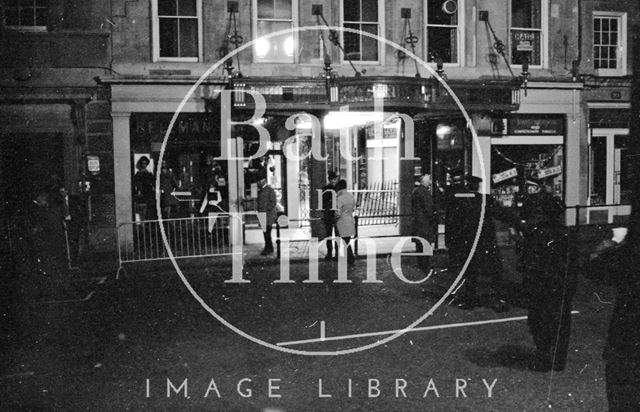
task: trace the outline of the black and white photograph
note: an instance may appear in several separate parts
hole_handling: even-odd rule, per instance
[[[640,412],[640,68],[640,7],[635,0],[0,0],[0,348],[0,411],[384,411],[587,411]]]

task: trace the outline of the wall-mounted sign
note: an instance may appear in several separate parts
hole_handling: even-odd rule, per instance
[[[517,115],[510,118],[507,125],[508,129],[508,134],[513,135],[564,135],[564,125],[565,121],[563,116],[526,115]]]
[[[98,156],[87,156],[87,171],[93,174],[98,174],[100,171],[100,160]]]
[[[497,173],[492,175],[492,179],[493,183],[498,183],[505,180],[518,176],[518,173],[516,168],[512,168],[499,173]]]

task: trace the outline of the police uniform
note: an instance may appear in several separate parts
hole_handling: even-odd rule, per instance
[[[522,209],[524,245],[521,257],[521,265],[523,269],[523,287],[528,309],[528,325],[537,349],[529,368],[536,371],[564,370],[567,357],[570,331],[571,303],[576,287],[575,271],[569,269],[569,245],[567,228],[562,224],[559,219],[565,208],[563,201],[544,191],[526,197]]]
[[[466,309],[471,309],[479,304],[478,287],[480,279],[488,280],[491,293],[490,300],[498,302],[500,298],[500,284],[502,280],[502,268],[495,240],[495,229],[493,219],[492,198],[486,195],[485,202],[485,212],[481,223],[480,218],[482,210],[483,195],[477,192],[477,185],[483,180],[474,176],[468,176],[466,180],[470,184],[470,190],[456,195],[462,199],[461,218],[464,223],[462,231],[462,242],[463,262],[471,251],[480,223],[482,228],[472,259],[465,273],[465,282],[462,292],[461,306]]]

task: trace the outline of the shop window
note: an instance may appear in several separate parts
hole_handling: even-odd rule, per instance
[[[546,26],[546,8],[547,0],[515,0],[511,2],[511,25],[510,29],[511,55],[511,64],[522,65],[525,61],[532,66],[542,66],[544,63],[544,41],[546,34],[544,29]]]
[[[376,35],[380,33],[380,23],[383,19],[379,16],[383,8],[380,7],[379,0],[343,0],[343,27],[347,29],[351,29]],[[343,32],[343,41],[345,52],[348,58],[353,61],[370,62],[378,62],[380,59],[380,49],[378,40],[373,38],[353,32]]]
[[[593,54],[594,68],[599,75],[604,75],[613,76],[626,74],[626,13],[615,13],[595,12],[593,20]]]
[[[491,193],[495,200],[497,205],[501,207],[518,207],[522,205],[525,196],[530,193],[536,185],[542,180],[551,185],[552,189],[552,194],[561,199],[564,199],[563,170],[563,144],[527,144],[523,143],[514,145],[493,145],[491,157]]]
[[[294,9],[297,3],[290,0],[254,0],[253,3],[255,20],[254,21],[254,32],[256,35],[256,41],[254,45],[254,57],[256,62],[274,62],[293,63],[296,38],[293,32],[267,38],[265,36],[276,32],[293,28],[295,24],[294,19],[297,13]]]
[[[462,22],[464,21],[461,15],[464,6],[460,0],[427,0],[425,9],[426,11],[426,36],[427,58],[427,62],[436,62],[440,60],[444,63],[460,64],[462,46],[463,39],[462,32]]]
[[[152,0],[153,28],[153,53],[154,61],[174,61],[197,62],[201,55],[201,34],[202,30],[201,13],[201,0]]]
[[[33,31],[45,31],[47,28],[48,4],[48,0],[8,0],[4,2],[4,27]]]

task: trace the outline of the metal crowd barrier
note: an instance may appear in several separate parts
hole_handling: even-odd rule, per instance
[[[230,238],[230,214],[213,214],[209,216],[128,222],[119,224],[116,229],[119,264],[116,279],[124,269],[124,264],[129,263],[159,261],[171,259],[164,242],[161,233],[161,226],[163,227],[172,256],[177,259],[197,258],[219,256],[229,256],[233,254]]]

